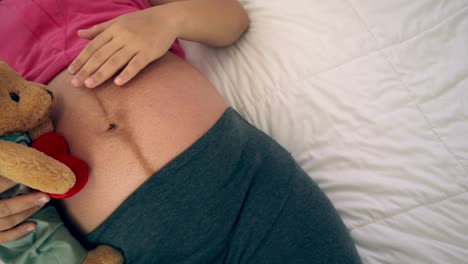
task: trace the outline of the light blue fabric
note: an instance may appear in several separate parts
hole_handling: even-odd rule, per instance
[[[30,146],[32,142],[31,138],[25,133],[16,133],[18,134],[14,134],[6,136],[0,136],[0,140],[9,141],[9,142],[13,142],[25,145]]]
[[[37,226],[34,231],[19,239],[11,242],[0,245],[0,263],[17,264],[67,264],[82,263],[87,256],[87,252],[84,248],[69,232],[65,227],[58,214],[55,208],[51,206],[47,206],[30,217],[27,221],[35,222]]]
[[[67,264],[82,263],[87,256],[87,252],[84,248],[69,232],[65,227],[56,209],[52,206],[48,206],[33,214],[27,221],[36,222],[36,230],[17,240],[0,245],[0,263],[15,264]],[[32,142],[31,138],[25,133],[20,133],[1,137],[0,140],[2,140],[30,146]]]

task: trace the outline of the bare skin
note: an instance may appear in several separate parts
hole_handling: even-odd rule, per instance
[[[83,233],[87,233],[96,227],[131,193],[154,173],[192,144],[214,124],[226,108],[226,104],[213,86],[193,67],[167,51],[175,38],[198,42],[217,47],[228,46],[238,39],[248,26],[249,21],[246,13],[237,0],[149,0],[155,7],[125,15],[78,32],[79,36],[90,40],[89,44],[71,64],[68,71],[64,70],[49,83],[49,87],[55,94],[54,117],[58,131],[66,137],[73,153],[89,163],[92,178],[84,191],[64,203],[67,213]],[[0,201],[0,244],[15,240],[34,229],[34,223],[21,223],[50,199],[46,194],[35,193]],[[14,184],[0,179],[0,193]]]
[[[91,176],[88,184],[83,191],[71,198],[63,201],[67,213],[80,230],[84,233],[90,232],[106,219],[129,195],[157,171],[185,150],[204,134],[219,118],[225,110],[227,106],[218,92],[199,72],[187,63],[170,53],[169,53],[150,65],[125,86],[119,87],[109,81],[95,89],[84,89],[71,86],[70,81],[73,76],[65,71],[58,75],[49,85],[49,89],[55,94],[56,102],[53,109],[53,118],[56,123],[56,130],[66,138],[73,154],[83,159],[91,169]]]
[[[39,210],[51,199],[47,194],[39,193],[31,193],[4,200],[0,204],[0,244],[15,240],[23,236],[35,229],[35,223],[29,222],[22,223],[25,219]],[[5,178],[0,177],[0,193],[1,193],[11,188],[17,184]]]
[[[130,80],[149,63],[161,57],[170,47],[176,38],[199,42],[216,47],[228,46],[238,39],[248,26],[248,18],[246,12],[236,0],[151,0],[152,5],[160,5],[140,11],[123,15],[111,20],[77,32],[80,37],[92,40],[71,64],[68,69],[70,73],[75,75],[71,83],[76,87],[85,86],[89,88],[95,88],[104,81],[108,79],[123,67],[123,69],[114,80],[116,85],[122,85]]]

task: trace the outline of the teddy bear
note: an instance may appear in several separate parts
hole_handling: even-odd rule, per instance
[[[11,68],[0,59],[0,176],[19,184],[0,195],[0,199],[8,198],[34,189],[47,193],[53,198],[66,198],[78,192],[86,184],[88,172],[85,163],[76,157],[69,155],[65,140],[58,134],[53,132],[54,128],[49,115],[53,102],[53,94],[42,84],[27,81],[21,77]],[[61,221],[56,208],[50,205],[42,208],[27,220],[36,222],[36,229],[20,239],[0,245],[0,263],[93,263],[112,264],[123,263],[123,258],[119,251],[107,246],[100,246],[89,252],[70,234]]]

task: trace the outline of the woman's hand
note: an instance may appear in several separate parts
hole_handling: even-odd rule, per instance
[[[27,234],[35,229],[35,224],[31,222],[20,224],[22,222],[41,208],[50,200],[49,196],[43,193],[33,193],[29,194],[26,194],[3,200],[0,200],[0,244],[13,241]],[[0,177],[0,193],[5,191],[17,184],[4,178]]]
[[[68,69],[70,73],[76,74],[72,81],[72,85],[79,87],[84,83],[87,88],[94,88],[113,76],[119,70],[126,65],[122,72],[115,78],[114,83],[121,86],[130,80],[149,63],[157,59],[166,53],[178,36],[178,23],[175,15],[167,5],[159,6],[132,13],[126,14],[106,22],[94,26],[88,29],[77,31],[80,37],[92,40],[71,64]]]

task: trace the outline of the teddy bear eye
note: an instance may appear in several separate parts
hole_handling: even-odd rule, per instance
[[[20,100],[20,95],[19,97],[18,93],[14,92],[10,92],[10,95],[9,93],[11,100],[12,100],[16,102],[19,102]]]

